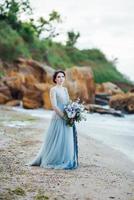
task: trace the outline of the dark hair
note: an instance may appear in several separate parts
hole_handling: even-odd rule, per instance
[[[64,71],[60,70],[58,70],[54,72],[53,77],[53,82],[56,83],[56,81],[55,80],[58,74],[61,73],[65,76],[64,77],[66,76]]]

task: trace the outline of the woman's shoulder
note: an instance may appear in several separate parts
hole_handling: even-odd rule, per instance
[[[68,92],[68,88],[66,87],[63,88]]]
[[[51,90],[55,90],[56,88],[56,86],[53,86],[49,89]]]
[[[52,92],[56,91],[56,87],[54,86],[53,85],[50,89],[50,92]]]

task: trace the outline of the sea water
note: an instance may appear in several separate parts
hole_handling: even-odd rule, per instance
[[[126,155],[129,156],[127,157],[133,161],[134,161],[134,115],[124,115],[124,117],[117,117],[110,115],[107,114],[103,115],[95,113],[91,114],[87,114],[87,121],[84,121],[78,124],[77,126],[78,130],[79,128],[82,130],[83,134],[87,135],[102,142],[103,143],[108,145],[111,147],[120,151]]]

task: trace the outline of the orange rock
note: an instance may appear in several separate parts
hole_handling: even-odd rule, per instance
[[[28,108],[31,108],[38,107],[42,106],[47,109],[51,109],[51,105],[49,95],[49,91],[51,87],[55,85],[53,82],[52,77],[54,73],[54,69],[50,67],[33,60],[29,59],[26,59],[20,58],[15,61],[14,65],[7,73],[7,77],[4,77],[2,81],[3,85],[0,86],[0,88],[6,85],[6,92],[2,91],[1,93],[6,95],[9,96],[8,92],[9,94],[10,92],[10,99],[22,99],[23,101],[23,105]],[[93,103],[94,101],[95,86],[94,83],[92,71],[89,67],[75,67],[65,70],[66,74],[66,81],[64,85],[68,88],[70,96],[71,99],[74,100],[79,97],[81,101],[85,101],[87,103]],[[2,102],[5,100],[1,100]]]
[[[29,109],[34,109],[38,108],[42,106],[40,101],[35,100],[25,97],[24,96],[22,100],[23,104],[23,107]]]
[[[16,73],[14,74],[13,71],[12,72],[9,76],[10,77],[5,77],[5,80],[4,81],[9,88],[12,89],[18,89],[18,91],[21,87],[21,86],[24,82],[24,76],[21,75],[23,74]],[[13,77],[13,73],[14,75]]]
[[[118,87],[118,86],[110,82],[106,82],[101,84],[96,84],[95,94],[96,92],[96,94],[101,93],[105,93],[110,95],[119,94],[125,93]]]
[[[33,88],[34,86],[31,88],[27,88],[23,85],[22,84],[21,90],[23,98],[22,97],[23,105],[26,109],[26,107],[29,108],[34,108],[35,105],[35,108],[40,107],[41,107],[42,104],[43,106],[42,93],[42,92],[35,88]],[[31,106],[30,104],[31,102]]]
[[[90,67],[72,67],[74,68],[67,69],[66,72],[66,82],[65,84],[68,88],[70,95],[70,96],[73,100],[79,97],[81,100],[86,102],[87,103],[93,103],[94,101],[94,97],[95,85],[94,83],[92,71]]]
[[[133,104],[129,104],[128,103],[127,108],[130,113],[134,113],[134,104],[132,103]]]
[[[34,60],[30,59],[24,59],[20,58],[16,60],[18,68],[18,71],[23,73],[24,74],[28,74],[28,75],[32,74],[39,82],[44,82],[46,81],[46,77],[47,73],[46,73],[44,65]]]
[[[10,89],[7,87],[9,86],[7,86],[3,84],[4,85],[0,85],[0,93],[1,93],[9,97],[10,100],[12,98]]]
[[[41,95],[42,95],[41,91],[40,91],[35,88],[26,88],[23,84],[21,88],[22,89],[23,97],[27,97],[32,99],[36,99],[37,101],[41,100]]]
[[[127,92],[129,93],[121,94],[113,95],[110,99],[109,103],[110,107],[114,108],[118,110],[122,110],[126,111],[130,113],[134,113],[134,93],[133,93]]]
[[[52,109],[52,106],[50,101],[49,92],[47,91],[42,94],[43,102],[43,107],[46,109]]]
[[[1,93],[0,94],[0,104],[4,104],[9,100],[11,99],[7,96]]]
[[[50,84],[48,83],[35,83],[34,86],[39,90],[43,92],[49,89],[50,88]]]
[[[12,106],[20,106],[21,105],[21,101],[19,100],[12,100],[8,101],[5,105]]]
[[[30,75],[25,75],[25,84],[24,85],[29,88],[29,87],[32,88],[30,87],[34,88],[34,84],[38,83],[38,81],[34,76],[33,74],[28,74]]]
[[[95,88],[96,86],[95,91],[96,94],[101,93],[105,93],[105,89],[103,85],[104,84],[94,84],[96,85]]]
[[[49,84],[45,84],[47,85],[46,89],[43,93],[42,95],[43,103],[43,107],[46,109],[52,109],[52,106],[50,100],[50,88],[54,85]]]

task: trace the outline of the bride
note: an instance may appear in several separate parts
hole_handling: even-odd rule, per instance
[[[53,111],[54,111],[47,131],[46,136],[42,145],[39,152],[35,158],[29,165],[32,166],[39,166],[44,168],[63,169],[74,169],[78,167],[78,155],[77,136],[77,132],[75,124],[74,123],[73,127],[69,127],[64,119],[64,112],[63,114],[64,105],[67,104],[70,98],[66,87],[62,87],[65,80],[65,72],[61,70],[59,70],[54,73],[53,78],[53,82],[56,84],[50,90],[50,100],[52,105]]]

